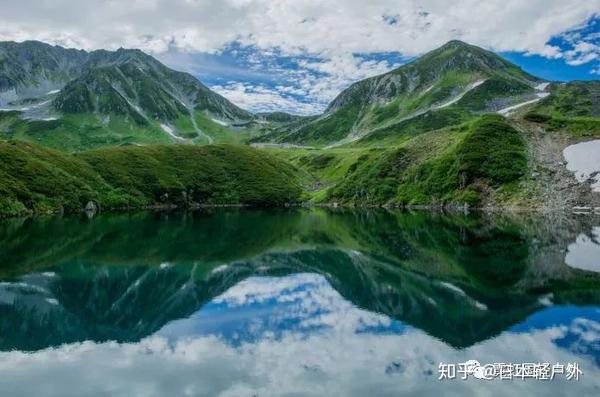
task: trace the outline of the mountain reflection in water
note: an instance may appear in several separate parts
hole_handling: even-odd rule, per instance
[[[103,215],[90,220],[77,217],[3,221],[0,231],[0,395],[280,395],[296,393],[302,395],[397,395],[401,392],[477,394],[487,392],[522,394],[573,393],[597,395],[600,390],[600,276],[594,269],[594,258],[585,253],[597,249],[598,217],[460,215],[420,212],[293,210],[231,210],[168,214],[154,213]],[[448,384],[437,380],[439,362],[456,363],[472,359],[489,362],[578,362],[585,373],[579,382],[455,381]]]

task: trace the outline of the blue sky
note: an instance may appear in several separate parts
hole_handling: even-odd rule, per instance
[[[459,39],[497,52],[531,73],[550,80],[600,79],[600,0],[455,0],[450,4],[441,0],[227,0],[133,0],[126,2],[114,0],[53,0],[21,0],[4,2],[0,19],[0,40],[23,40],[34,39],[73,48],[94,49],[139,48],[155,56],[171,67],[192,73],[207,85],[242,107],[255,112],[281,110],[299,114],[320,113],[339,92],[355,81],[388,71],[452,39]]]
[[[253,46],[244,46],[239,43],[232,43],[216,54],[199,53],[195,54],[172,51],[159,55],[159,59],[172,67],[188,71],[212,88],[244,107],[254,111],[267,111],[282,110],[299,114],[316,114],[322,111],[334,96],[354,81],[390,70],[412,60],[419,55],[405,56],[399,51],[390,51],[354,53],[348,55],[364,72],[357,71],[354,76],[340,80],[326,69],[315,67],[328,60],[308,54],[288,56],[276,50],[264,51]],[[497,51],[500,55],[534,75],[552,81],[591,80],[600,79],[600,17],[594,15],[580,24],[548,39],[546,44],[556,49],[558,55],[534,54],[527,51]],[[326,87],[319,87],[317,81],[323,83],[333,78],[336,82]]]

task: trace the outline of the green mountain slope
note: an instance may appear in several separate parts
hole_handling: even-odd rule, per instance
[[[100,149],[75,155],[58,152],[34,144],[18,141],[0,141],[0,217],[36,212],[77,211],[83,209],[89,201],[94,201],[104,208],[136,208],[153,205],[237,204],[264,205],[274,205],[297,201],[300,193],[293,168],[268,154],[248,147],[228,145],[197,146],[189,145],[172,145]]]
[[[567,83],[553,84],[549,87],[551,94],[531,107],[524,115],[525,120],[539,124],[551,131],[565,129],[578,136],[600,136],[600,81],[575,81]]]
[[[168,68],[152,57],[138,50],[97,51],[89,52],[64,49],[37,42],[13,43],[0,43],[0,109],[19,112],[13,123],[4,122],[2,130],[10,136],[30,140],[65,150],[80,150],[92,147],[118,144],[172,142],[211,143],[220,140],[223,135],[227,136],[226,141],[237,141],[233,134],[239,130],[232,126],[252,120],[253,116],[212,91],[191,75]],[[84,125],[91,139],[76,132]],[[38,123],[34,132],[28,125],[32,120]],[[212,122],[201,125],[205,119]],[[53,121],[45,126],[44,121]]]
[[[519,179],[527,172],[527,164],[524,141],[520,134],[508,124],[502,116],[486,115],[462,130],[453,131],[454,141],[446,140],[447,145],[436,150],[431,157],[420,157],[410,146],[391,149],[380,153],[374,152],[365,154],[362,160],[349,170],[339,183],[328,192],[328,200],[332,201],[368,204],[381,203],[417,204],[464,203],[478,205],[483,195],[489,194],[489,190],[502,186]]]
[[[495,112],[512,104],[534,98],[539,89],[540,80],[491,52],[459,41],[451,41],[445,45],[419,58],[388,73],[363,80],[353,84],[332,101],[322,116],[304,125],[292,127],[268,138],[276,142],[289,142],[307,144],[347,143],[366,136],[372,131],[397,127],[408,120],[447,109],[458,109],[466,115],[485,112]],[[465,116],[448,122],[463,121]]]

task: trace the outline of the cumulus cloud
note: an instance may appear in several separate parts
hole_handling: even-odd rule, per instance
[[[320,112],[322,108],[322,104],[302,101],[296,97],[287,93],[290,89],[286,87],[280,87],[270,88],[265,85],[240,82],[232,82],[222,85],[211,85],[212,89],[243,108],[249,109],[254,112],[262,112],[283,111],[295,114],[315,114]]]
[[[313,1],[225,0],[217,2],[206,0],[138,0],[123,2],[111,0],[92,0],[84,2],[72,0],[30,0],[3,4],[1,39],[20,39],[35,38],[89,49],[124,46],[138,47],[153,52],[162,52],[172,47],[187,51],[216,52],[234,40],[264,49],[278,48],[287,53],[339,54],[384,51],[400,51],[410,56],[420,53],[456,37],[502,51],[515,50],[541,54],[549,50],[546,46],[549,39],[580,24],[600,9],[600,1],[533,0],[525,2],[515,0],[491,1],[465,0],[454,2],[450,8],[445,1],[381,0],[365,1]]]
[[[394,66],[389,63],[363,60],[355,55],[385,52],[395,52],[410,57],[423,53],[451,39],[460,39],[498,51],[515,51],[555,58],[562,58],[573,66],[598,60],[598,47],[589,48],[591,40],[582,37],[567,54],[558,46],[548,43],[552,38],[583,24],[600,10],[600,0],[577,1],[551,0],[499,0],[495,1],[461,0],[451,3],[439,0],[346,0],[279,1],[275,0],[132,0],[125,3],[114,0],[91,0],[87,1],[63,0],[25,0],[17,2],[4,2],[0,19],[0,40],[17,40],[36,39],[66,46],[88,49],[134,47],[156,54],[171,51],[218,54],[233,43],[257,49],[263,55],[273,54],[316,57],[320,61],[307,61],[303,66],[319,73],[320,81],[308,77],[300,81],[297,88],[308,90],[311,101],[322,105],[353,80],[385,71]],[[263,92],[235,89],[234,93],[251,105],[269,97]],[[282,94],[277,100],[283,101],[287,98]]]
[[[380,326],[386,327],[395,321],[384,316],[356,308],[333,289],[321,275],[301,274],[280,278],[251,278],[238,284],[214,300],[213,304],[227,304],[228,311],[210,310],[206,319],[215,322],[226,320],[222,325],[226,329],[241,322],[251,332],[255,332],[256,322],[243,320],[262,316],[271,319],[273,311],[279,315],[269,328],[287,330],[278,337],[272,337],[266,332],[258,332],[258,337],[236,344],[218,334],[198,334],[194,324],[173,324],[138,343],[75,343],[33,352],[0,352],[0,395],[62,397],[87,395],[148,396],[180,395],[187,396],[312,395],[316,396],[413,395],[593,395],[600,386],[600,370],[589,355],[599,337],[600,326],[596,320],[582,317],[568,317],[541,312],[535,324],[550,324],[527,332],[506,331],[496,337],[464,349],[455,349],[422,331],[411,327],[401,332],[377,332]],[[438,363],[459,363],[474,358],[484,363],[500,362],[511,363],[534,362],[564,363],[578,362],[583,372],[580,382],[568,381],[560,375],[553,381],[526,379],[483,381],[471,378],[467,380],[438,381]],[[241,306],[247,310],[246,316],[232,315],[231,309]],[[191,317],[182,322],[193,323],[199,319]]]

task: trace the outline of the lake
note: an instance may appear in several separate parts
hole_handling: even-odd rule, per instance
[[[326,210],[317,208],[270,210],[223,209],[181,213],[137,213],[7,220],[0,222],[0,396],[312,396],[483,395],[600,395],[600,215],[466,215],[420,212]],[[513,379],[482,379],[473,371],[462,380],[468,359],[515,372]],[[540,368],[549,363],[556,376],[552,380],[534,379],[517,370],[530,362]],[[456,377],[440,379],[448,368],[457,368]]]

